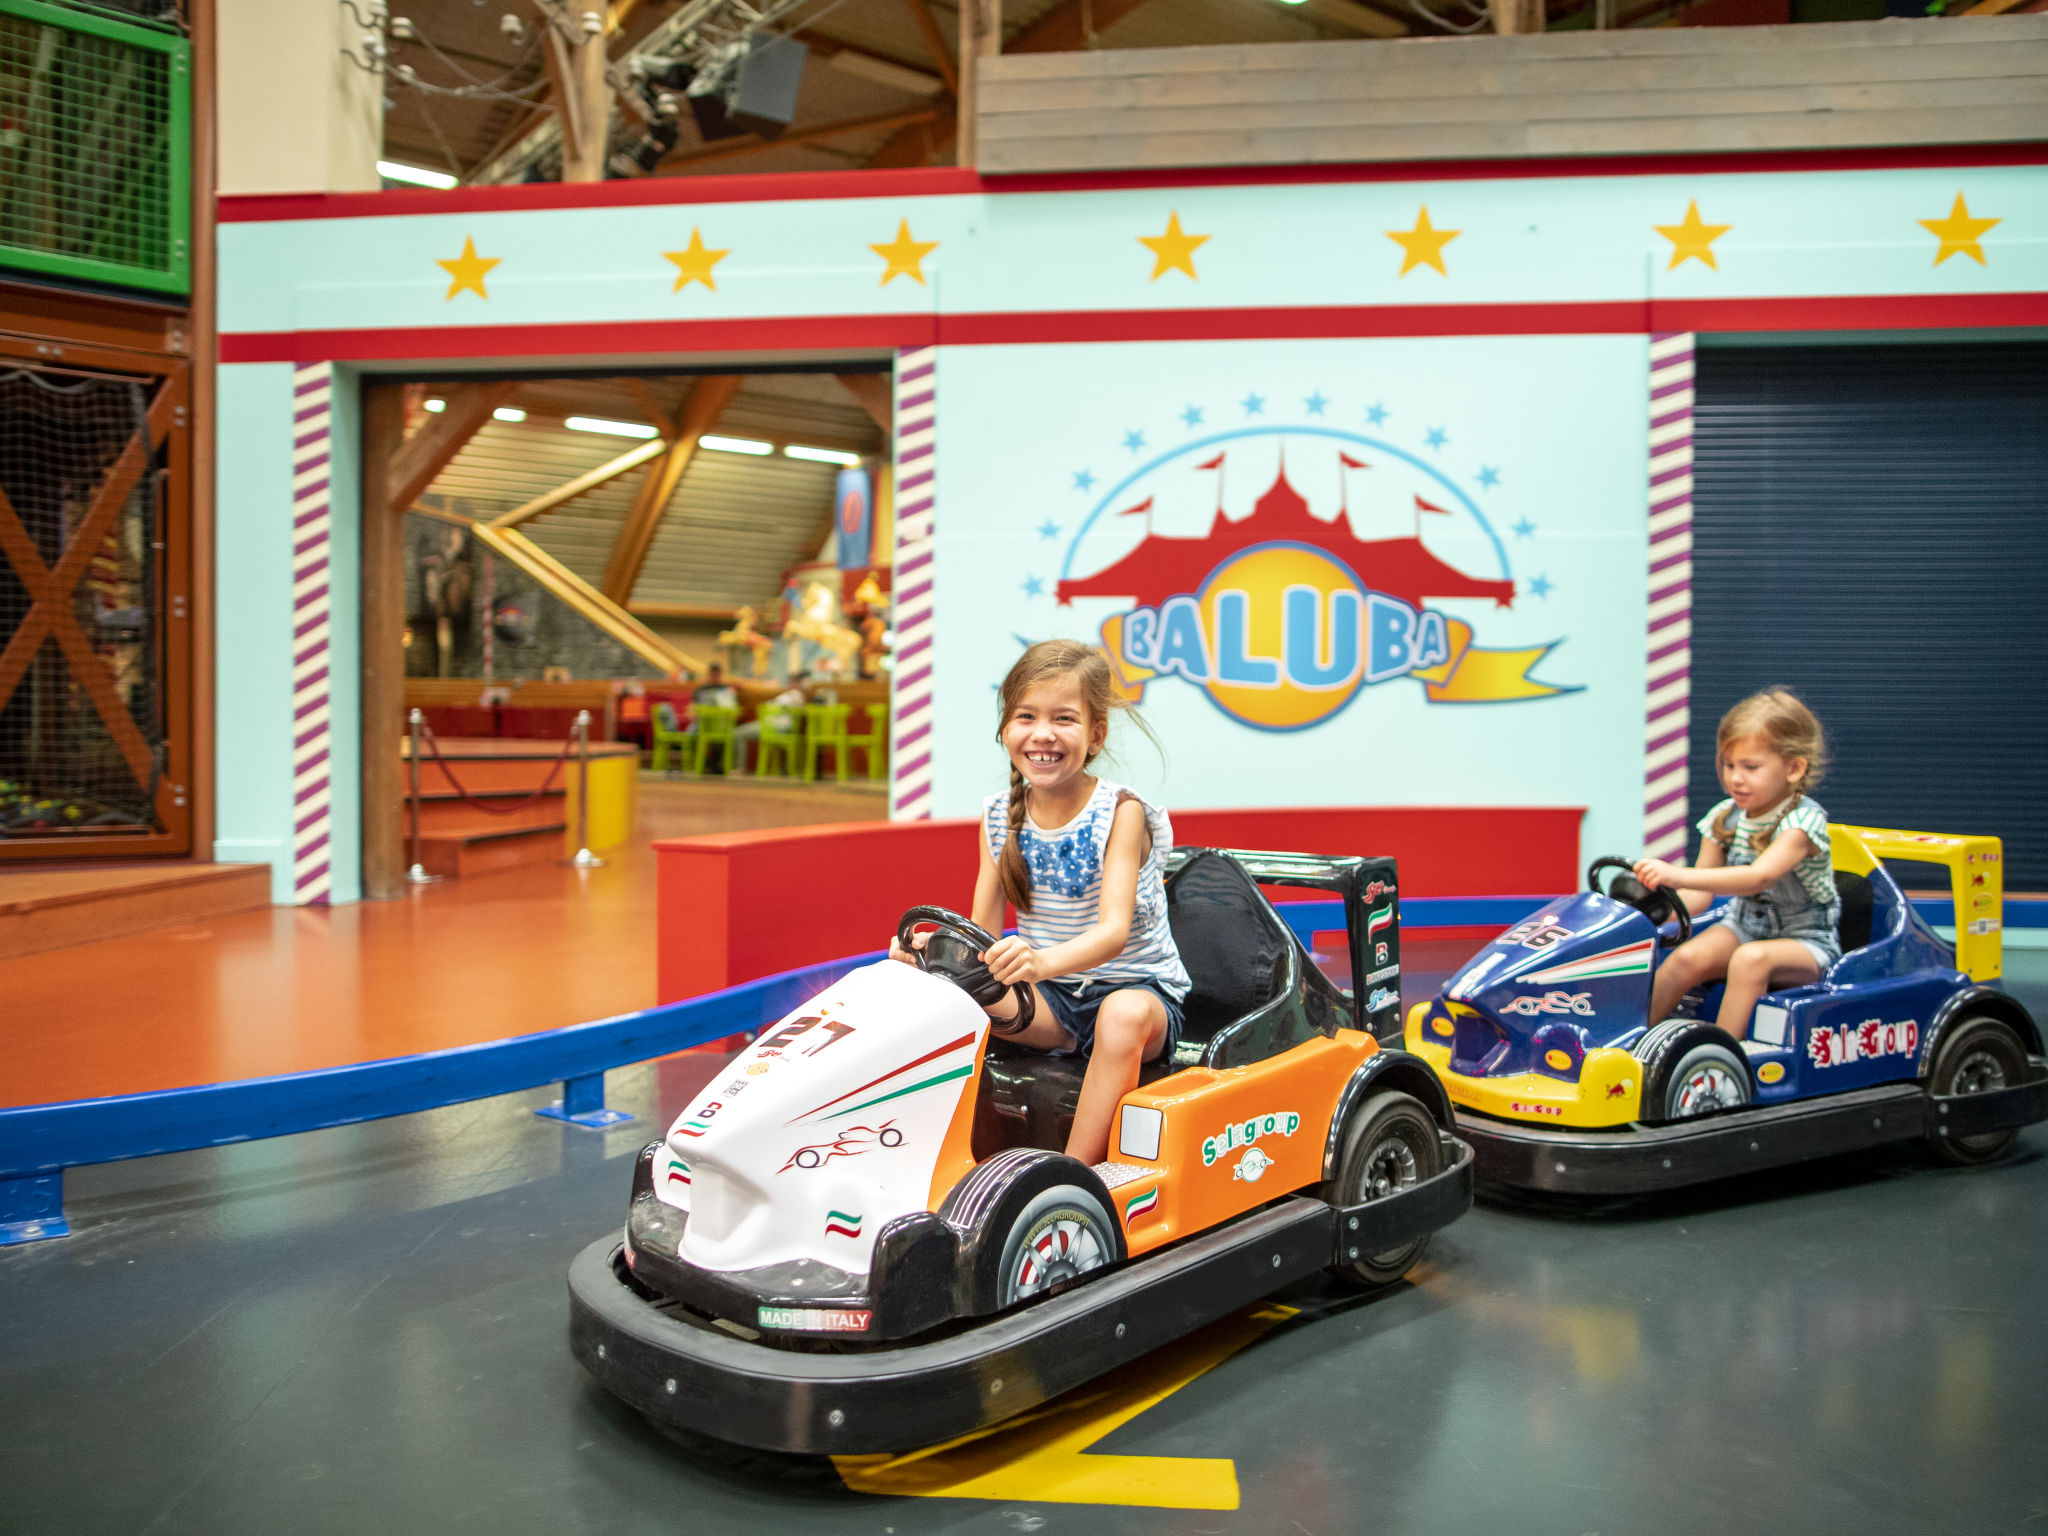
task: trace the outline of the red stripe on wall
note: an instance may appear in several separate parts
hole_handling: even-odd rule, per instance
[[[1639,334],[1670,331],[1749,332],[1999,328],[2048,325],[2048,293],[1998,293],[1595,302],[1591,303],[1372,306],[818,317],[234,333],[220,337],[222,363],[503,359],[594,355],[611,357],[678,352],[881,349],[926,346],[1137,341],[1532,334]]]
[[[707,176],[675,176],[581,184],[548,183],[322,194],[246,195],[218,199],[218,223],[453,214],[576,208],[952,195],[1134,190],[1217,186],[1358,184],[1420,181],[1955,168],[2048,163],[2048,144],[2020,143],[1786,151],[1195,168],[991,176],[953,167]]]

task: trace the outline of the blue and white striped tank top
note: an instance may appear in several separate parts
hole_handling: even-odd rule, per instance
[[[1140,870],[1130,936],[1122,952],[1096,967],[1056,978],[1056,983],[1077,991],[1087,982],[1141,980],[1156,983],[1177,1001],[1185,998],[1191,984],[1171,935],[1163,876],[1164,859],[1174,842],[1169,816],[1123,786],[1101,779],[1081,811],[1063,827],[1041,830],[1027,815],[1020,832],[1021,847],[1029,872],[1034,911],[1018,913],[1018,932],[1036,950],[1076,938],[1099,919],[1104,856],[1117,806],[1126,797],[1137,800],[1144,812],[1151,844]],[[990,855],[999,862],[1008,837],[1008,791],[986,798],[982,825]]]

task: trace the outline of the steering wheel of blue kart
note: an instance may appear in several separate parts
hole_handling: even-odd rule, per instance
[[[958,985],[979,1006],[986,1009],[1001,1001],[1014,988],[996,979],[980,956],[998,940],[974,922],[946,908],[922,904],[908,909],[900,919],[896,937],[899,946],[911,955],[918,968]],[[995,1034],[1016,1035],[1029,1027],[1035,1015],[1036,998],[1029,985],[1015,988],[1018,1001],[1017,1014],[1009,1021],[990,1020]],[[914,930],[929,926],[932,930],[921,947],[913,945]]]
[[[1634,877],[1632,864],[1622,858],[1603,856],[1594,860],[1587,870],[1588,889],[1633,907],[1644,914],[1658,929],[1657,942],[1661,948],[1675,947],[1688,941],[1693,933],[1691,914],[1680,893],[1674,890],[1650,890]],[[1663,923],[1675,919],[1679,931],[1675,939],[1662,933]],[[1611,868],[1622,872],[1603,887],[1599,878],[1602,871]]]

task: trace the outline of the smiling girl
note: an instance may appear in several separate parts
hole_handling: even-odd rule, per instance
[[[1735,897],[1721,918],[1668,955],[1655,977],[1649,1023],[1664,1020],[1690,988],[1726,976],[1717,1024],[1736,1039],[1744,1038],[1755,1003],[1769,990],[1817,981],[1841,952],[1837,932],[1841,904],[1834,885],[1827,815],[1809,795],[1825,764],[1820,723],[1802,702],[1788,690],[1770,689],[1745,699],[1723,716],[1717,735],[1717,767],[1727,796],[1699,822],[1703,845],[1695,867],[1648,858],[1634,865],[1635,876],[1649,889],[1676,889],[1694,913],[1721,895]]]
[[[1001,933],[1006,902],[1017,910],[1018,933],[998,940],[983,956],[994,976],[1013,990],[989,1009],[995,1032],[1030,1048],[1086,1057],[1088,1064],[1066,1152],[1090,1165],[1104,1160],[1117,1103],[1138,1083],[1142,1064],[1172,1052],[1190,982],[1169,930],[1162,864],[1174,841],[1168,815],[1126,788],[1087,772],[1105,745],[1111,712],[1130,707],[1116,689],[1103,652],[1080,642],[1053,639],[1030,646],[1000,686],[999,738],[1011,762],[1010,788],[985,800],[972,918],[989,933]],[[1019,989],[1029,989],[1034,1005],[1020,1010]]]

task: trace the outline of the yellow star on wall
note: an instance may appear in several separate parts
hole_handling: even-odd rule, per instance
[[[1961,254],[1969,256],[1981,266],[1988,264],[1980,243],[1981,235],[2003,220],[1997,218],[1981,219],[1971,217],[1963,193],[1958,192],[1950,213],[1946,219],[1916,221],[1939,238],[1940,243],[1933,265],[1938,266],[1952,255]]]
[[[1730,224],[1712,225],[1702,221],[1696,199],[1690,201],[1685,217],[1679,224],[1667,226],[1652,226],[1655,231],[1673,243],[1673,250],[1667,270],[1675,270],[1685,259],[1696,258],[1718,272],[1718,265],[1711,243],[1732,228]]]
[[[870,249],[885,259],[887,266],[880,282],[882,287],[899,275],[909,276],[921,285],[926,282],[920,266],[922,261],[940,242],[920,242],[913,240],[906,219],[902,219],[894,241],[884,244],[870,244]]]
[[[1138,241],[1154,253],[1155,261],[1149,281],[1156,281],[1169,271],[1180,270],[1192,279],[1197,279],[1192,253],[1209,239],[1209,235],[1190,235],[1183,232],[1176,210],[1170,213],[1165,233],[1157,237],[1137,237]]]
[[[700,229],[693,226],[689,244],[685,250],[664,252],[664,257],[675,265],[678,270],[672,292],[680,292],[689,282],[700,281],[709,289],[717,290],[712,268],[730,253],[729,249],[708,249],[702,241]]]
[[[1443,275],[1448,276],[1442,253],[1444,246],[1463,231],[1453,229],[1437,229],[1431,225],[1427,207],[1422,205],[1414,228],[1407,231],[1385,231],[1386,236],[1402,246],[1404,257],[1398,276],[1404,276],[1417,266],[1429,265]]]
[[[451,300],[466,289],[474,291],[480,299],[488,299],[484,278],[501,260],[497,258],[483,258],[477,254],[472,237],[466,237],[461,257],[450,259],[437,259],[436,263],[449,273],[451,282],[443,301]]]

